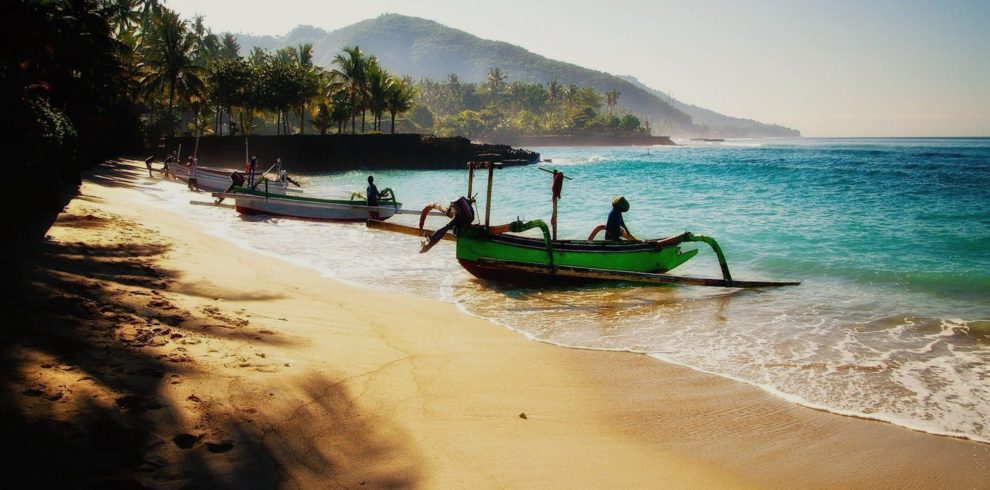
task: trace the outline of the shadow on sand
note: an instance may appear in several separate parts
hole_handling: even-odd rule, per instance
[[[181,345],[191,339],[215,338],[251,342],[251,346],[278,345],[287,341],[276,336],[251,335],[235,324],[224,325],[223,317],[195,314],[176,306],[164,294],[176,280],[176,272],[158,267],[155,261],[170,250],[166,245],[141,242],[138,225],[111,216],[63,214],[57,225],[118,236],[100,244],[46,240],[26,241],[0,249],[0,267],[4,269],[0,306],[5,317],[0,326],[0,422],[6,479],[34,488],[137,488],[157,486],[255,488],[305,482],[375,482],[375,486],[413,486],[417,479],[408,447],[385,435],[396,432],[383,419],[347,417],[356,403],[343,384],[323,374],[304,380],[301,392],[313,394],[288,420],[278,420],[251,406],[255,398],[247,397],[235,408],[233,393],[212,393],[217,402],[205,407],[174,397],[176,385],[208,368]],[[127,185],[132,176],[113,166],[97,180],[109,185]],[[322,437],[298,437],[281,431],[301,430],[318,425],[332,429]],[[276,387],[282,380],[272,374],[266,383]]]

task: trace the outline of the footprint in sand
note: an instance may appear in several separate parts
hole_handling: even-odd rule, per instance
[[[198,435],[184,433],[178,435],[173,438],[173,443],[181,449],[189,449],[193,447],[203,436],[202,434]]]
[[[228,441],[222,441],[220,442],[206,442],[205,445],[208,451],[215,454],[227,452],[233,449],[233,443]]]
[[[125,412],[134,413],[140,413],[145,411],[162,409],[162,406],[155,398],[138,395],[126,395],[116,399],[115,402],[118,407]]]

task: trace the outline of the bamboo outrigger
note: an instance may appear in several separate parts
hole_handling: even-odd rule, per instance
[[[421,252],[425,252],[441,239],[448,239],[447,231],[452,229],[456,237],[456,257],[464,268],[479,278],[526,283],[545,282],[615,281],[652,284],[679,284],[742,288],[796,285],[801,283],[788,281],[743,281],[733,279],[721,248],[714,239],[688,232],[668,238],[644,240],[593,240],[594,234],[587,240],[556,240],[556,211],[552,221],[553,233],[543,220],[519,221],[493,227],[490,222],[492,190],[494,171],[502,166],[494,162],[473,162],[468,164],[468,197],[463,197],[447,206],[430,204],[422,212],[419,229],[397,225],[387,225],[394,231],[431,237],[423,244]],[[706,243],[717,256],[722,275],[722,279],[679,276],[665,274],[696,256],[698,249],[682,251],[680,245],[692,242]],[[484,224],[475,224],[473,187],[475,170],[488,170]],[[423,229],[426,214],[435,208],[453,218],[448,225],[432,233]],[[562,173],[554,171],[554,212],[564,177]],[[537,228],[543,233],[541,238],[527,237],[516,234]],[[369,226],[384,227],[377,222],[369,222]]]

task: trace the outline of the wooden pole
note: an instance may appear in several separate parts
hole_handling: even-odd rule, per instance
[[[487,188],[486,203],[485,224],[486,228],[489,227],[490,214],[491,204],[491,197],[492,193],[493,183],[494,166],[488,166],[488,179]]]
[[[467,198],[470,200],[472,197],[473,179],[474,173],[474,169],[473,165],[469,162],[468,167],[469,171],[467,193]]]
[[[552,214],[551,218],[552,236],[552,240],[557,240],[557,222],[558,206],[557,199],[553,197],[552,202]]]

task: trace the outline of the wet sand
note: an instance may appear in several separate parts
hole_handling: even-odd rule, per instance
[[[754,387],[633,354],[574,350],[536,343],[492,323],[462,314],[455,306],[421,298],[361,289],[320,277],[316,272],[254,254],[205,233],[198,226],[150,205],[140,186],[150,182],[142,163],[118,162],[98,168],[55,224],[45,242],[4,252],[6,324],[0,349],[4,372],[0,402],[11,468],[19,468],[19,480],[47,486],[387,487],[709,487],[978,488],[990,485],[990,445],[920,433],[887,424],[819,412],[775,398]]]

